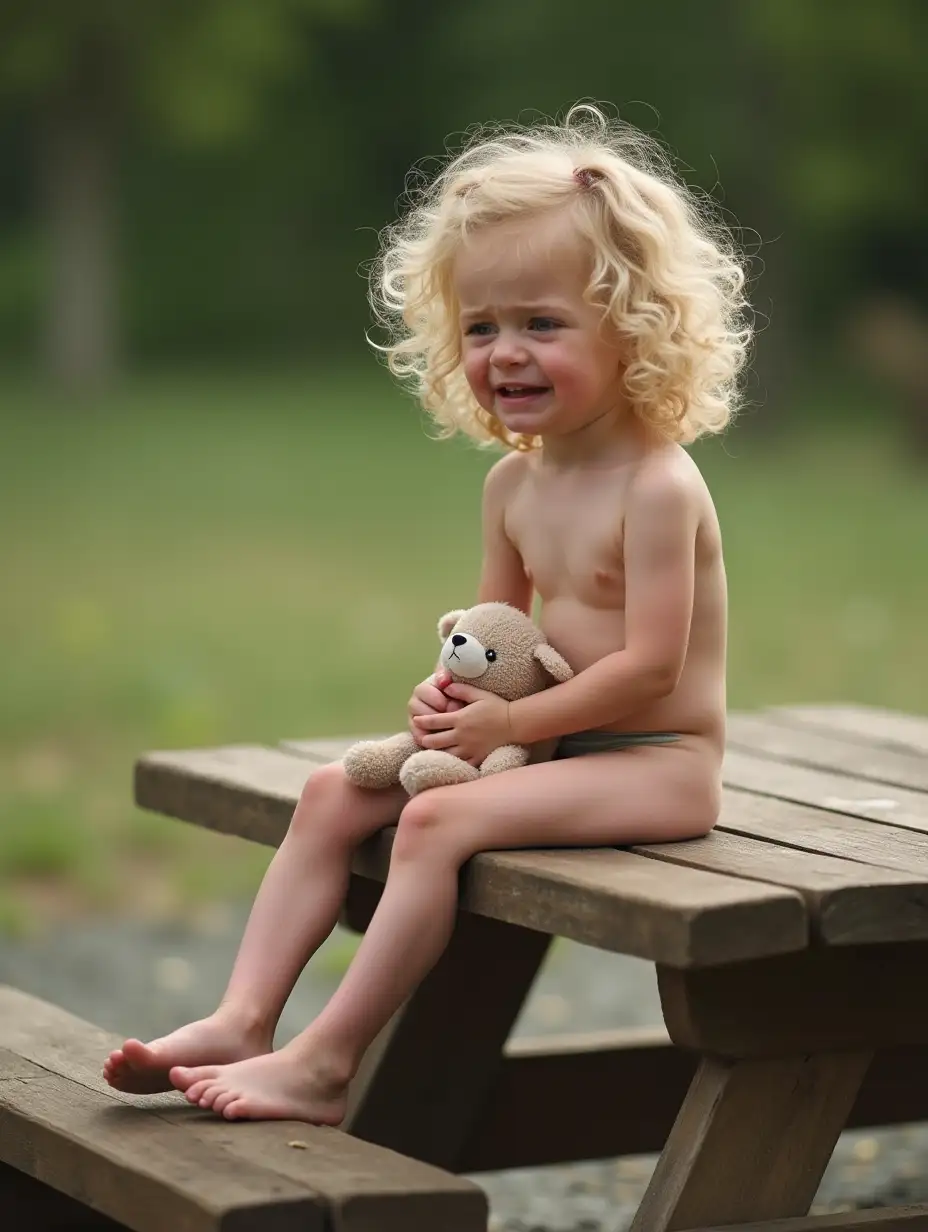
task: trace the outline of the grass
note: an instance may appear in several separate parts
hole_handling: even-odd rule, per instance
[[[434,622],[440,611],[471,601],[478,564],[480,483],[490,457],[464,445],[430,442],[417,415],[378,373],[140,378],[100,405],[62,408],[36,388],[7,382],[0,394],[0,870],[0,929],[85,908],[163,912],[192,909],[205,899],[252,892],[269,853],[134,810],[131,801],[131,762],[144,749],[346,733],[398,725],[410,686],[434,661]],[[924,706],[923,641],[928,609],[923,567],[928,485],[905,461],[891,433],[858,423],[833,443],[822,430],[775,441],[738,431],[697,450],[723,522],[731,595],[730,702],[735,707],[807,700],[853,700],[916,710]]]

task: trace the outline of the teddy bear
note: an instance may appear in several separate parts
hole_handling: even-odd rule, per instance
[[[513,702],[573,676],[571,667],[546,640],[544,634],[523,611],[504,603],[492,602],[446,612],[438,622],[439,640],[443,643],[437,680],[442,688],[453,681],[467,683]],[[528,764],[530,748],[510,743],[491,751],[478,768],[446,751],[420,749],[411,733],[405,732],[380,740],[362,741],[352,746],[342,759],[346,777],[360,788],[381,789],[400,783],[411,797],[428,788],[465,782]]]

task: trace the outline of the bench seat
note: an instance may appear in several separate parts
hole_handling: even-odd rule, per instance
[[[486,1195],[474,1183],[336,1130],[294,1122],[232,1123],[190,1107],[179,1092],[141,1098],[112,1090],[101,1078],[102,1059],[122,1040],[47,1003],[11,988],[0,987],[0,1204],[6,1228],[132,1229],[136,1232],[450,1232],[483,1232],[487,1221]]]

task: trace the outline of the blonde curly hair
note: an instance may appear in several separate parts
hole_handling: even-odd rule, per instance
[[[635,413],[669,439],[686,444],[703,434],[722,431],[737,409],[738,379],[751,339],[743,263],[711,199],[697,195],[677,177],[663,148],[646,134],[586,103],[571,108],[562,123],[476,129],[465,146],[431,181],[423,178],[407,192],[409,211],[382,232],[380,253],[371,270],[371,302],[377,322],[388,330],[388,345],[372,344],[386,355],[391,373],[410,385],[445,437],[462,431],[476,440],[524,450],[539,447],[540,438],[511,434],[493,414],[480,407],[465,380],[452,269],[460,244],[477,228],[558,208],[571,210],[579,235],[590,247],[592,270],[587,296],[617,328],[627,360],[623,374],[624,390]]]

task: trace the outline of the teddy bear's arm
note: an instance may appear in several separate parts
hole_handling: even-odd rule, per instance
[[[502,746],[492,751],[480,766],[480,773],[481,777],[520,767],[528,764],[530,757],[530,750],[525,746],[511,744]]]

